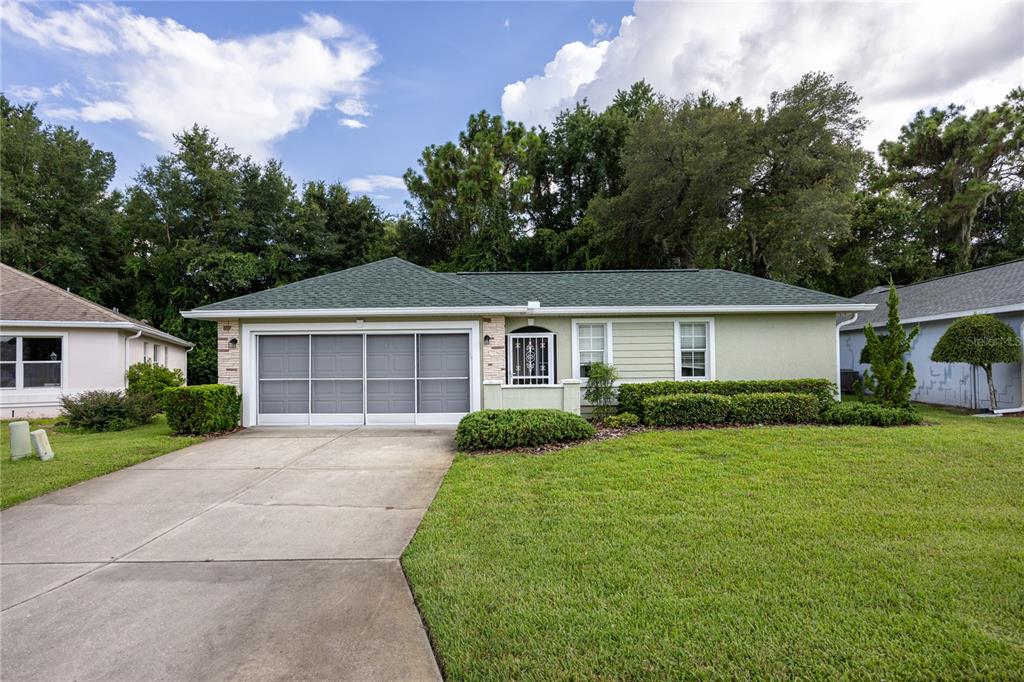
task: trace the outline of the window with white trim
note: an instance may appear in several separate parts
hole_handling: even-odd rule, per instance
[[[679,322],[679,339],[678,376],[684,379],[708,378],[709,326],[708,322]]]
[[[0,340],[0,387],[13,389],[30,388],[58,388],[62,387],[63,338],[58,336],[2,336]]]
[[[590,365],[594,363],[608,363],[607,342],[607,325],[603,323],[579,323],[576,328],[579,360],[579,377],[584,378],[589,376]]]
[[[555,383],[554,358],[554,333],[527,332],[519,333],[509,333],[507,340],[507,366],[510,385],[546,385]]]

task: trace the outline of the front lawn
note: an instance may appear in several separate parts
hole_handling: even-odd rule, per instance
[[[158,415],[152,423],[120,432],[90,433],[62,431],[54,428],[53,420],[34,420],[29,424],[32,429],[45,428],[56,456],[54,460],[47,462],[31,457],[15,461],[10,461],[8,422],[0,422],[0,510],[51,491],[132,465],[201,441],[202,437],[188,437],[172,436],[163,415]]]
[[[881,429],[866,427],[792,427],[650,432],[543,455],[458,456],[402,561],[448,679],[874,678],[1018,678],[1024,670],[1024,418],[983,419],[926,408],[925,416],[934,426]]]

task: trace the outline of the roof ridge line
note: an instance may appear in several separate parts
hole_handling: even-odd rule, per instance
[[[984,266],[961,272],[951,273],[934,277],[917,282],[895,285],[897,289],[925,284],[945,279],[971,274],[982,271],[1014,264],[1024,262],[1024,258],[1017,258],[1001,263],[993,264]],[[881,284],[875,286],[884,286],[888,288],[888,284]]]
[[[713,268],[633,268],[631,269],[613,269],[555,270],[538,270],[516,271],[509,270],[497,271],[457,271],[449,274],[457,276],[472,275],[533,275],[556,274],[592,274],[615,273],[664,272],[702,272],[717,270]]]
[[[0,263],[0,265],[13,271],[18,275],[29,278],[40,283],[46,287],[51,289],[61,296],[79,303],[83,303],[92,308],[106,315],[113,316],[129,323],[135,324],[137,323],[124,315],[111,309],[89,300],[43,279],[22,271],[15,267],[5,263]]]
[[[463,288],[478,294],[485,296],[495,302],[504,305],[516,305],[508,300],[497,297],[493,292],[487,291],[467,283],[458,281],[457,277],[453,278],[444,276],[451,273],[437,272],[423,266],[405,260],[399,257],[393,256],[386,260],[394,259],[405,265],[422,270],[431,274],[431,275],[441,277],[444,281],[454,283]]]
[[[784,286],[791,289],[823,295],[849,302],[858,302],[853,299],[822,291],[773,279],[760,277],[752,274],[718,268],[712,270],[733,275],[738,275],[760,281],[768,282],[772,284]]]

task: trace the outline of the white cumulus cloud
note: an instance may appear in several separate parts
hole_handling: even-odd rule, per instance
[[[350,116],[369,117],[371,112],[365,102],[359,98],[348,98],[335,105],[337,110],[343,114]]]
[[[609,105],[616,92],[644,78],[658,91],[676,98],[708,89],[723,98],[743,97],[747,105],[764,105],[772,91],[788,88],[808,71],[827,71],[850,83],[863,98],[862,109],[871,122],[864,141],[873,148],[883,138],[893,138],[918,109],[958,102],[971,107],[993,105],[1024,80],[1024,3],[974,2],[968,12],[958,3],[670,3],[638,1],[631,15],[623,18],[614,37],[590,46],[575,42],[562,46],[540,74],[506,85],[502,99],[503,114],[530,124],[550,124],[559,111],[585,98],[598,109]]]
[[[351,178],[345,184],[351,191],[364,194],[390,190],[406,190],[405,183],[402,177],[386,175],[368,175],[370,176]]]
[[[67,118],[89,121],[127,120],[136,124],[140,135],[169,147],[175,134],[199,122],[238,151],[266,157],[273,142],[304,126],[315,111],[328,108],[337,98],[360,98],[367,73],[380,60],[374,42],[333,17],[316,13],[306,14],[296,27],[275,32],[220,40],[166,18],[146,16],[126,7],[108,4],[62,6],[4,3],[3,22],[10,30],[46,48],[97,56],[82,67],[96,70],[85,79],[95,85],[95,92],[79,93],[74,107],[61,102],[48,110]]]
[[[367,124],[357,119],[347,118],[343,118],[338,120],[338,124],[345,127],[355,129],[359,129],[366,128]]]

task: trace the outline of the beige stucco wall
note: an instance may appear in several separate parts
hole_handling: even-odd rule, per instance
[[[716,315],[716,378],[721,380],[746,379],[824,378],[835,381],[837,373],[836,360],[836,318],[834,313],[801,313],[789,314]]]
[[[60,388],[0,389],[0,414],[3,418],[22,417],[50,417],[58,415],[61,395],[71,395],[88,390],[122,390],[125,386],[126,359],[125,346],[131,334],[123,330],[74,327],[33,328],[5,326],[2,331],[3,335],[24,336],[62,335],[65,339],[63,363],[63,384]],[[130,365],[142,361],[142,340],[146,339],[151,344],[165,345],[164,341],[143,336],[130,342],[128,360]],[[185,370],[185,349],[179,346],[168,346],[168,365]]]

